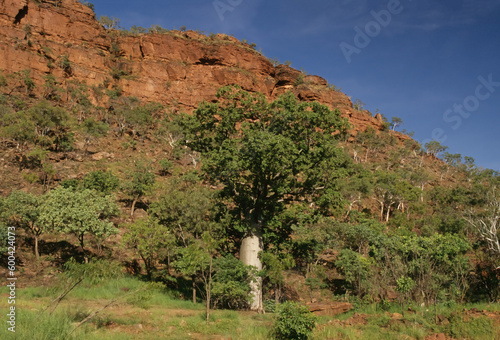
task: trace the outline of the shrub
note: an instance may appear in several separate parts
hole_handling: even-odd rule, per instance
[[[91,3],[91,2],[83,0],[80,0],[80,4],[81,3],[86,6],[89,7],[95,14],[95,8],[94,4]]]
[[[294,84],[295,86],[299,86],[305,83],[304,78],[304,77],[301,73],[296,80]]]
[[[114,175],[110,172],[106,172],[101,170],[97,170],[89,173],[82,179],[82,184],[85,189],[92,189],[102,193],[107,196],[119,188],[119,179]]]
[[[120,47],[118,43],[114,42],[113,41],[110,47],[109,51],[113,56],[118,57],[122,56],[123,52]]]
[[[167,159],[161,159],[158,163],[160,167],[160,168],[159,172],[161,176],[165,176],[165,175],[169,174],[173,166],[173,162]]]
[[[39,181],[39,175],[32,173],[23,173],[22,176],[24,180],[31,184],[33,184]]]
[[[111,75],[113,79],[118,80],[123,77],[129,76],[130,74],[130,72],[129,71],[117,68],[112,68],[110,72],[110,76]]]
[[[87,118],[82,124],[81,129],[87,134],[91,136],[98,137],[106,135],[109,129],[109,125],[107,123],[103,122],[96,121],[94,118]]]
[[[4,223],[0,221],[0,252],[3,253],[7,252],[8,250],[8,227]]]
[[[7,79],[1,72],[0,74],[0,87],[6,86],[8,84]]]
[[[60,61],[59,65],[66,73],[70,73],[71,71],[71,63],[69,59],[68,55],[62,55]]]
[[[23,82],[26,89],[28,93],[31,93],[36,86],[35,82],[32,79],[30,74],[31,72],[28,68],[17,73],[16,73],[20,80]]]
[[[232,255],[226,255],[228,256],[217,258],[214,262],[216,273],[213,278],[212,296],[215,306],[223,308],[236,309],[246,308],[248,305],[248,299],[250,291],[250,284],[251,278],[247,266],[237,259]]]
[[[307,307],[294,302],[286,302],[278,306],[278,314],[272,330],[272,334],[273,338],[286,340],[295,339],[307,339],[314,329],[317,319],[315,315],[311,313]]]
[[[58,92],[63,92],[63,91],[58,85],[60,84],[53,75],[50,74],[43,77],[45,81],[43,86],[45,88],[43,96],[46,100],[47,99],[55,101],[60,101],[61,97]]]

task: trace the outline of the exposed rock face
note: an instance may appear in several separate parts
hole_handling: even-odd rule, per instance
[[[325,315],[332,316],[344,313],[352,309],[353,305],[347,302],[330,302],[328,303],[314,303],[308,304],[309,310],[315,314],[319,316],[323,316]]]
[[[381,130],[384,125],[367,113],[354,110],[350,99],[342,93],[330,89],[325,79],[318,76],[309,76],[285,65],[274,67],[266,58],[235,38],[220,34],[210,37],[191,31],[186,32],[172,31],[162,34],[125,35],[105,30],[96,20],[91,9],[75,0],[2,0],[0,4],[0,69],[6,74],[28,69],[37,86],[44,84],[43,76],[51,74],[64,86],[75,81],[103,88],[120,88],[124,96],[133,96],[145,101],[153,101],[173,105],[175,110],[191,112],[202,100],[213,101],[218,88],[225,85],[237,84],[247,91],[261,92],[271,99],[290,90],[303,101],[316,101],[341,110],[343,116],[347,117],[357,130],[364,130],[368,125]],[[93,96],[94,102],[104,104],[99,96]],[[70,67],[61,66],[66,55]],[[34,90],[42,93],[43,85]]]

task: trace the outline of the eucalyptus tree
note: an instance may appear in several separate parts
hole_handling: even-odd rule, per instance
[[[500,259],[500,182],[499,177],[493,177],[483,186],[479,186],[479,193],[482,197],[478,197],[477,202],[481,203],[476,206],[470,205],[467,212],[464,214],[464,218],[473,228],[479,235],[482,240],[486,243],[488,248],[494,255],[497,260]]]
[[[244,263],[262,269],[259,253],[264,249],[264,242],[270,239],[277,231],[273,229],[275,219],[292,204],[306,204],[326,213],[342,203],[342,198],[336,187],[337,180],[345,176],[351,162],[349,158],[336,144],[335,140],[347,132],[348,125],[346,120],[340,117],[340,113],[316,102],[299,102],[293,94],[288,93],[269,103],[262,94],[251,94],[236,86],[221,88],[217,94],[217,103],[203,102],[192,116],[183,116],[182,123],[186,131],[186,143],[191,149],[204,155],[203,170],[209,182],[220,187],[220,196],[227,204],[236,220],[235,227],[241,234],[240,260]],[[262,311],[262,281],[258,276],[252,284],[252,310]]]
[[[392,117],[391,121],[392,129],[394,132],[396,128],[399,125],[403,125],[403,120],[399,117]]]

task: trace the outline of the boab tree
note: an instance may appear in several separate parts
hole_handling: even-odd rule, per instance
[[[183,116],[182,123],[186,130],[186,143],[192,149],[205,155],[203,168],[208,180],[213,184],[221,186],[221,198],[227,202],[237,222],[236,227],[242,236],[240,259],[246,264],[262,269],[259,253],[264,249],[264,243],[276,233],[273,229],[273,219],[293,203],[315,205],[326,211],[334,201],[336,205],[341,199],[335,187],[336,179],[344,173],[338,170],[351,161],[336,144],[335,138],[346,132],[348,122],[340,117],[340,113],[316,102],[299,102],[293,94],[288,93],[269,103],[262,94],[251,94],[236,87],[222,87],[218,92],[216,103],[201,103],[193,116]],[[261,279],[256,278],[252,285],[252,310],[263,311]]]

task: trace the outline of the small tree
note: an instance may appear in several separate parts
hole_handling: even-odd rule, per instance
[[[484,205],[477,211],[470,210],[465,216],[464,218],[474,229],[486,243],[490,251],[500,260],[500,240],[499,236],[500,232],[500,189],[493,184],[489,189],[486,190],[484,197]]]
[[[210,315],[211,295],[212,290],[213,266],[213,260],[218,243],[209,232],[205,232],[202,237],[202,240],[197,240],[189,245],[188,247],[180,248],[178,252],[179,258],[175,261],[174,265],[178,271],[187,276],[201,279],[205,287],[206,309],[206,320],[208,324]],[[196,281],[193,280],[193,302],[195,302],[195,287]]]
[[[366,103],[363,103],[360,99],[356,99],[353,103],[353,106],[355,110],[360,111],[364,110],[365,104]]]
[[[104,136],[108,133],[109,129],[109,125],[106,123],[98,121],[91,117],[83,121],[83,122],[80,126],[81,131],[85,134],[85,141],[87,147],[92,140]]]
[[[367,282],[370,276],[370,263],[368,259],[361,255],[349,249],[343,249],[339,254],[335,263],[335,265],[339,268],[341,273],[343,274],[346,281],[350,283],[355,293],[359,296],[361,296],[364,290],[366,282]]]
[[[106,171],[98,170],[89,173],[83,178],[82,183],[83,188],[97,191],[105,195],[109,195],[118,189],[119,183],[119,179],[110,172]]]
[[[437,157],[438,157],[439,154],[447,150],[449,148],[446,146],[441,145],[438,141],[432,140],[424,145],[425,149],[427,154],[430,155]]]
[[[392,129],[394,132],[396,128],[399,125],[403,125],[403,122],[401,118],[397,117],[392,117],[391,121]]]
[[[358,133],[356,138],[358,143],[359,143],[366,148],[366,150],[364,162],[366,163],[368,159],[369,153],[377,151],[385,147],[385,143],[372,127],[368,127],[365,131]]]
[[[45,227],[39,223],[39,209],[42,202],[42,198],[29,193],[27,193],[20,191],[13,191],[5,200],[4,205],[5,203],[6,212],[4,212],[4,218],[8,224],[13,224],[26,230],[34,236],[34,253],[37,259],[39,258],[39,247],[38,249],[39,238],[41,234],[47,231]]]
[[[404,317],[404,315],[405,305],[408,298],[409,294],[415,286],[415,283],[413,279],[409,277],[403,276],[396,280],[397,288],[395,289],[403,295],[401,298],[402,304],[402,313]]]
[[[133,169],[128,172],[129,181],[125,182],[123,186],[123,191],[132,198],[132,202],[130,215],[133,216],[136,204],[140,198],[148,193],[153,187],[156,181],[154,173],[150,164],[148,164],[142,161],[137,161],[134,165]]]
[[[101,16],[98,18],[98,22],[106,29],[118,29],[120,20],[116,18],[112,17],[111,18],[107,16]]]
[[[68,138],[70,138],[68,132],[71,118],[68,112],[62,108],[53,106],[49,103],[44,101],[37,104],[30,108],[26,113],[35,126],[35,133],[37,137],[36,142],[43,146],[50,146],[54,144],[55,152],[62,148],[69,147],[65,143],[69,142]]]
[[[306,340],[312,332],[316,325],[317,317],[309,311],[307,307],[294,302],[285,302],[278,307],[276,320],[273,327],[272,334],[274,339],[283,340],[290,340],[294,339],[301,340]]]
[[[128,230],[124,235],[123,240],[126,246],[134,248],[142,259],[144,263],[148,278],[151,280],[156,269],[156,265],[160,259],[165,258],[167,253],[174,242],[174,238],[172,234],[165,225],[160,224],[155,218],[149,217],[148,218],[140,219],[129,225]]]
[[[285,282],[284,272],[294,266],[295,262],[293,258],[290,254],[281,254],[277,255],[269,252],[261,252],[261,260],[263,264],[263,271],[264,275],[274,287],[275,301],[276,305],[278,305],[280,301],[282,288]]]
[[[88,262],[88,256],[85,247],[84,236],[90,233],[94,238],[100,251],[103,241],[112,234],[118,231],[108,219],[108,218],[116,214],[118,209],[112,197],[98,195],[94,190],[74,190],[70,188],[59,187],[49,192],[45,200],[40,208],[40,221],[43,226],[47,228],[51,227],[61,232],[74,234],[77,237],[86,262]]]

